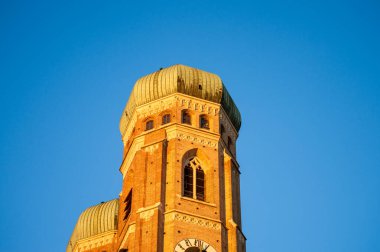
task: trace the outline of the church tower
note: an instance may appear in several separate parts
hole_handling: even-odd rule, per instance
[[[240,113],[219,77],[214,74],[182,65],[174,65],[143,77],[136,82],[120,120],[120,130],[124,147],[123,160],[119,169],[123,177],[122,188],[118,198],[89,208],[81,214],[68,245],[67,252],[105,251],[110,252],[199,252],[203,251],[214,252],[238,252],[245,251],[245,238],[242,232],[241,223],[239,168],[236,158],[236,142],[241,122]]]

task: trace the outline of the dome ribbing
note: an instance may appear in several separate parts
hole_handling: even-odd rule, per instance
[[[221,104],[231,121],[237,131],[240,129],[241,123],[241,117],[240,113],[222,81],[218,75],[183,65],[174,65],[167,68],[162,69],[139,79],[135,84],[123,113],[120,125],[120,130],[123,134],[127,123],[130,119],[135,109],[139,106],[169,95],[175,93],[181,93]]]
[[[115,200],[108,201],[86,209],[80,216],[75,227],[66,250],[67,252],[71,252],[75,244],[78,240],[86,238],[102,233],[113,230],[117,230],[117,219],[119,204],[119,199],[113,199]]]

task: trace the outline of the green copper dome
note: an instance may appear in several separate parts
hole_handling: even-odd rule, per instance
[[[222,81],[218,75],[183,65],[173,65],[145,76],[141,78],[136,82],[124,111],[122,121],[129,121],[136,107],[166,96],[175,93],[181,93],[221,104],[235,128],[238,131],[241,125],[241,117],[240,113]],[[123,132],[123,127],[121,123],[120,128],[121,132]]]

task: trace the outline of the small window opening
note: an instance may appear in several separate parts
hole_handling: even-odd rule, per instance
[[[170,123],[170,114],[165,114],[164,116],[163,114],[162,120],[162,124],[165,124]]]
[[[132,200],[132,190],[131,190],[126,197],[124,201],[125,205],[124,212],[124,216],[123,220],[126,220],[129,216],[131,212]]]
[[[208,119],[206,115],[201,115],[200,118],[200,128],[207,129],[209,129],[209,123]]]
[[[191,117],[190,113],[186,110],[185,110],[183,111],[182,112],[182,123],[186,124],[190,124],[191,126]]]
[[[146,125],[145,130],[149,130],[153,129],[154,125],[154,124],[153,120],[150,120],[146,122]]]
[[[202,85],[200,83],[198,87],[200,91],[201,89],[202,91]]]

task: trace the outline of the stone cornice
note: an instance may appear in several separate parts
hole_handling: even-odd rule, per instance
[[[124,236],[124,237],[120,245],[120,248],[122,248],[126,246],[127,240],[130,234],[134,233],[136,228],[136,223],[133,223],[129,225],[125,235]]]
[[[122,137],[123,142],[125,145],[128,140],[137,121],[138,117],[148,117],[154,114],[157,114],[176,106],[193,110],[202,113],[212,115],[218,115],[222,109],[220,104],[201,99],[187,95],[179,93],[175,93],[140,106],[135,109],[129,121],[123,120],[123,116],[120,122],[120,126]],[[225,116],[223,117],[228,117],[224,111]]]
[[[141,149],[144,145],[144,141],[145,137],[143,134],[143,136],[139,136],[134,139],[127,153],[126,154],[124,159],[119,169],[119,171],[123,174],[123,178],[124,178],[131,164],[136,152]]]
[[[171,210],[164,213],[165,217],[165,222],[174,221],[179,221],[196,225],[206,228],[217,230],[221,230],[222,224],[219,220],[205,217],[199,215],[195,215],[184,211],[175,210]]]
[[[92,248],[94,248],[106,245],[112,243],[114,238],[116,237],[117,231],[118,230],[112,230],[97,235],[82,239],[78,240],[75,244],[73,251],[74,252],[79,252],[88,250]]]

